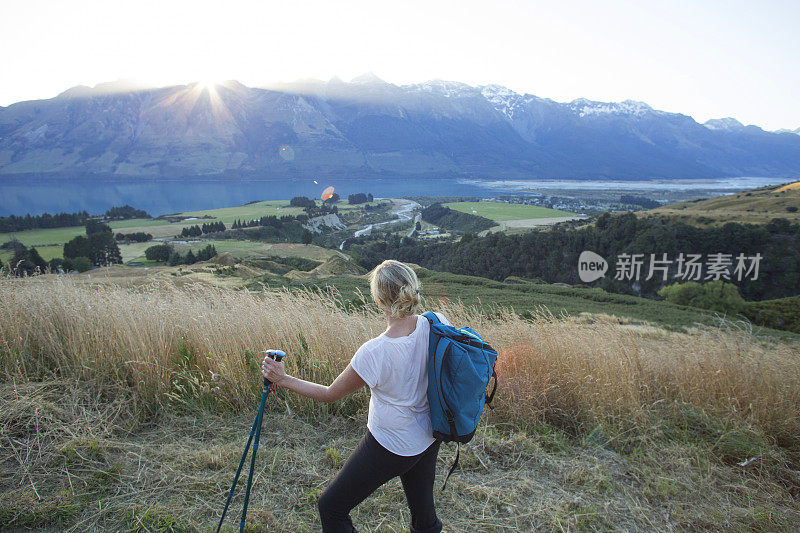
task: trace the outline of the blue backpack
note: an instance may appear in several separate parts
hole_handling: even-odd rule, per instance
[[[428,398],[434,438],[446,442],[467,443],[473,438],[485,404],[490,405],[497,387],[497,376],[494,367],[498,354],[491,346],[484,342],[478,333],[468,327],[458,328],[443,324],[432,311],[424,313],[430,324],[430,335],[428,357]],[[491,393],[487,396],[486,390],[492,376],[495,380]],[[454,463],[447,477],[456,469],[460,453],[459,449]],[[446,486],[447,478],[442,488]]]

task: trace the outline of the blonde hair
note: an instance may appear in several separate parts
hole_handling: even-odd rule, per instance
[[[369,272],[370,289],[373,300],[381,307],[389,311],[391,317],[400,318],[416,314],[421,302],[420,290],[421,285],[414,271],[406,264],[393,260],[386,260]]]

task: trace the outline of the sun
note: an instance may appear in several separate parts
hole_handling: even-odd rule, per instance
[[[197,82],[196,89],[202,92],[207,91],[210,93],[216,93],[216,89],[219,84],[216,80],[205,79]]]

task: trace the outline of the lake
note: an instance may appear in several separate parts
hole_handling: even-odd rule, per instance
[[[279,200],[299,196],[318,198],[325,186],[333,186],[341,197],[360,192],[371,193],[377,197],[393,197],[423,195],[434,196],[457,195],[481,197],[504,194],[528,194],[550,190],[619,190],[645,193],[662,190],[691,190],[711,195],[792,181],[786,178],[724,178],[716,180],[561,180],[554,179],[520,180],[441,179],[425,178],[395,179],[357,179],[323,180],[316,185],[312,179],[273,180],[169,179],[154,180],[136,179],[59,179],[45,178],[33,179],[0,177],[0,216],[65,212],[87,211],[91,214],[100,214],[113,206],[130,205],[156,216],[164,214],[239,205],[256,200]]]

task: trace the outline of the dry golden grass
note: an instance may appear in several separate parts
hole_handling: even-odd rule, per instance
[[[702,225],[720,225],[730,222],[765,224],[776,218],[783,218],[795,223],[800,222],[800,214],[797,210],[800,206],[800,182],[795,182],[782,187],[770,186],[747,191],[722,195],[699,201],[685,201],[645,211],[638,211],[636,215],[644,217],[664,217],[687,223]]]
[[[241,452],[260,392],[259,350],[278,347],[288,351],[287,368],[304,378],[329,383],[361,344],[384,329],[382,316],[371,306],[347,310],[335,293],[246,292],[165,280],[126,286],[63,276],[43,276],[25,279],[0,278],[0,526],[58,526],[72,530],[203,531],[215,525]],[[501,309],[491,317],[443,298],[437,305],[455,324],[470,324],[501,352],[497,367],[502,378],[495,409],[462,454],[462,468],[446,493],[436,495],[441,515],[450,531],[695,530],[735,529],[788,530],[799,518],[800,477],[792,463],[800,433],[800,357],[797,346],[765,342],[731,328],[698,330],[684,335],[634,326],[603,317],[556,318],[544,311],[529,321]],[[333,408],[312,403],[283,391],[270,400],[250,514],[253,531],[308,531],[318,529],[315,501],[362,435],[367,393],[363,391]],[[400,531],[408,519],[397,482],[385,486],[355,510],[354,519],[369,531]],[[443,448],[438,475],[445,474],[455,450]],[[242,502],[240,489],[232,512],[236,515]],[[735,463],[755,457],[745,468]]]
[[[150,411],[174,402],[238,405],[251,405],[259,385],[259,351],[279,347],[291,355],[287,360],[288,371],[310,380],[329,382],[342,370],[360,344],[381,332],[384,326],[382,317],[371,304],[359,310],[346,310],[335,293],[233,291],[194,283],[178,287],[165,280],[134,287],[86,283],[61,275],[33,278],[0,280],[0,350],[4,380],[58,377],[124,385],[134,391],[133,399]],[[790,448],[800,434],[800,358],[796,345],[762,343],[740,330],[710,329],[682,334],[626,326],[613,320],[559,319],[543,311],[530,321],[504,310],[491,318],[456,303],[440,301],[438,307],[456,324],[472,324],[500,353],[498,367],[502,384],[494,415],[503,419],[558,420],[568,424],[604,424],[612,433],[647,430],[651,414],[677,403],[694,406],[722,418],[751,426]],[[366,396],[362,393],[338,409],[357,408]],[[305,409],[320,408],[294,396],[291,405]]]
[[[775,192],[781,192],[785,191],[790,190],[800,189],[800,181],[796,181],[788,184],[782,187],[778,188]]]

